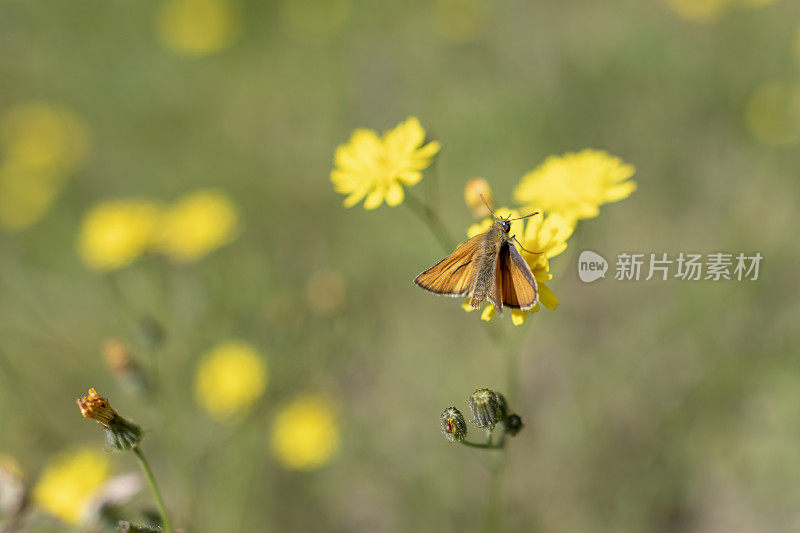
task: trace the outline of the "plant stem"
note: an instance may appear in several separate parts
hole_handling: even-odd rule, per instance
[[[173,529],[169,520],[163,500],[148,462],[141,451],[138,446],[133,448],[133,452],[137,457],[148,481],[150,488],[155,500],[160,513],[164,531],[168,533],[173,533]]]
[[[428,227],[440,243],[445,251],[448,252],[454,249],[453,239],[441,220],[433,209],[414,195],[406,192],[406,201],[404,202]]]

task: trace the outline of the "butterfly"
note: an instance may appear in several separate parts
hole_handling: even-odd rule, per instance
[[[469,304],[472,309],[478,309],[486,298],[501,312],[504,306],[515,309],[528,310],[534,307],[538,301],[538,287],[533,273],[514,244],[515,236],[509,236],[512,221],[527,218],[537,213],[513,219],[496,217],[492,211],[493,222],[488,230],[471,238],[456,248],[454,252],[429,269],[421,273],[414,279],[414,283],[426,290],[436,294],[455,297],[469,296]]]

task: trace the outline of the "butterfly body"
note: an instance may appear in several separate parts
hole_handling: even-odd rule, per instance
[[[469,296],[470,307],[477,310],[487,298],[501,313],[504,306],[525,310],[534,307],[538,300],[538,290],[536,281],[529,267],[516,248],[513,239],[509,234],[511,225],[509,219],[495,218],[487,231],[473,237],[461,245],[451,254],[438,263],[415,278],[414,282],[423,289],[438,294],[456,297],[461,296]]]

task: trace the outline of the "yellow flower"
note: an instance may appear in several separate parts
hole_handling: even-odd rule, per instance
[[[164,215],[156,240],[156,249],[178,261],[191,261],[196,260],[229,242],[235,238],[239,223],[237,209],[231,200],[220,192],[212,190],[201,190],[188,195],[178,200]]]
[[[32,225],[42,218],[50,207],[62,188],[63,180],[61,176],[51,171],[31,169],[17,164],[9,160],[0,165],[0,227],[9,231],[17,231]]]
[[[42,218],[62,189],[66,178],[84,163],[89,150],[88,128],[79,117],[69,110],[40,103],[30,103],[14,106],[0,118],[0,149],[4,161],[0,170],[0,228],[11,231],[17,231],[32,225]]]
[[[351,0],[283,0],[281,8],[281,16],[284,27],[290,35],[299,40],[316,42],[324,39],[336,33],[346,22],[351,9]]]
[[[89,135],[87,126],[77,115],[67,109],[40,103],[29,103],[16,106],[7,111],[0,122],[0,149],[7,161],[11,161],[15,167],[33,171],[45,171],[62,175],[70,173],[77,169],[86,159],[89,149]]]
[[[587,149],[580,152],[567,153],[562,156],[550,156],[534,170],[524,175],[514,192],[514,198],[518,203],[528,206],[536,206],[548,212],[561,214],[566,218],[575,220],[596,217],[599,213],[599,206],[605,203],[618,201],[627,197],[636,189],[636,183],[628,180],[635,172],[634,167],[603,151]]]
[[[351,207],[366,197],[364,204],[365,209],[375,209],[385,201],[390,206],[399,205],[404,199],[403,185],[412,186],[420,181],[422,175],[420,171],[429,166],[441,146],[437,140],[424,145],[425,133],[417,118],[411,117],[379,138],[374,130],[356,129],[348,143],[338,147],[335,154],[335,167],[331,174],[331,180],[337,193],[349,195],[344,202],[345,207]]]
[[[494,199],[492,190],[488,182],[483,178],[476,177],[471,179],[466,183],[464,191],[464,201],[475,219],[480,220],[486,217],[490,216],[490,211],[494,206]]]
[[[756,140],[765,144],[777,146],[795,144],[800,138],[800,85],[776,82],[768,82],[761,86],[750,98],[746,108],[746,121],[751,134]]]
[[[300,470],[311,470],[324,464],[335,454],[340,445],[340,433],[336,413],[331,401],[326,397],[318,395],[305,395],[297,398],[281,409],[274,419],[272,426],[271,447],[278,459],[290,468]]]
[[[198,403],[215,419],[219,421],[227,420],[237,415],[245,413],[264,392],[268,379],[268,370],[265,362],[250,344],[240,341],[230,341],[218,345],[205,355],[199,363],[195,377],[195,396]]]
[[[80,524],[94,496],[110,475],[110,466],[108,457],[101,452],[90,449],[82,449],[55,458],[43,471],[39,480],[33,490],[34,501],[43,509],[68,524],[75,526]]]
[[[731,0],[665,0],[666,4],[678,15],[685,19],[697,21],[705,21],[713,19],[725,10],[731,2]]]
[[[158,35],[163,45],[168,49],[179,54],[191,56],[204,56],[227,48],[234,43],[239,34],[241,14],[238,4],[230,0],[166,0],[159,6],[156,23]]]
[[[152,242],[159,219],[160,209],[156,203],[137,200],[114,200],[95,205],[84,217],[79,236],[79,249],[81,257],[90,268],[99,271],[107,271],[127,265],[146,251]]]
[[[566,241],[574,231],[574,221],[555,213],[545,217],[540,213],[527,219],[511,222],[510,235],[517,237],[524,249],[517,248],[531,269],[537,281],[540,303],[552,311],[559,303],[558,299],[545,283],[553,278],[549,270],[549,259],[563,252],[567,246]],[[538,312],[540,308],[539,303],[528,311],[511,309],[513,325],[522,325],[528,314]],[[470,238],[487,230],[493,221],[489,217],[480,223],[472,225],[467,232]],[[494,212],[498,217],[515,218],[521,215],[518,211],[506,208],[499,208]],[[498,310],[490,302],[484,309],[481,315],[481,320],[490,321]],[[462,306],[466,311],[471,311],[468,300]]]

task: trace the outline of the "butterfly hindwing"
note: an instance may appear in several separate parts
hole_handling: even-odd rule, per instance
[[[526,310],[533,308],[538,300],[538,289],[536,280],[530,268],[512,242],[504,243],[498,255],[496,271],[496,279],[498,299],[502,298],[502,304],[510,308]]]
[[[417,276],[414,281],[420,287],[430,292],[454,297],[467,295],[472,288],[476,269],[478,265],[478,257],[483,240],[485,234],[480,234],[470,239],[456,248],[454,252],[432,267]]]

